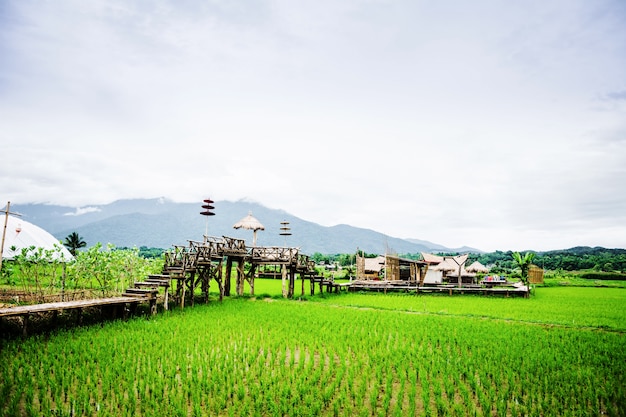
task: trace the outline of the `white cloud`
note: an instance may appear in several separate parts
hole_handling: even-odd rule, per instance
[[[64,214],[64,215],[69,216],[78,216],[90,213],[97,212],[101,211],[101,209],[97,207],[79,207],[73,212],[69,212]]]

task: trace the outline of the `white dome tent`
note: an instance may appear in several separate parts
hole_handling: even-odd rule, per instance
[[[8,215],[6,219],[6,229],[4,232],[4,245],[2,252],[2,259],[9,260],[20,254],[23,248],[28,248],[32,246],[46,250],[53,250],[52,258],[56,260],[64,260],[68,261],[73,259],[73,257],[67,248],[57,239],[48,232],[41,228],[31,223],[19,218]],[[0,216],[0,228],[4,225],[4,216]]]

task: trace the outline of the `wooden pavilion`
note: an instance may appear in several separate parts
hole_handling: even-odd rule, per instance
[[[192,241],[186,246],[174,246],[172,250],[166,252],[165,263],[162,274],[157,278],[173,280],[176,284],[174,297],[179,304],[184,307],[185,300],[189,295],[189,300],[193,305],[195,291],[200,286],[204,300],[208,301],[209,286],[212,280],[216,281],[219,289],[220,299],[230,294],[233,265],[235,267],[237,295],[243,295],[245,282],[249,283],[251,295],[254,295],[254,280],[260,269],[269,265],[281,271],[283,282],[283,296],[290,298],[294,296],[296,275],[299,274],[302,281],[302,293],[304,293],[304,280],[315,275],[314,263],[307,255],[301,254],[298,248],[288,247],[266,247],[260,246],[246,247],[244,240],[224,236],[220,237],[205,237],[203,242]]]

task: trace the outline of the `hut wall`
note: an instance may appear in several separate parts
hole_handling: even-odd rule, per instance
[[[531,265],[529,269],[529,282],[535,284],[539,284],[544,282],[544,270],[541,268],[535,265]]]
[[[357,280],[361,280],[366,279],[365,276],[365,258],[360,256],[357,253],[356,260],[356,278]]]
[[[426,278],[425,276],[424,283],[427,284],[441,284],[443,280],[443,276],[442,271],[436,270],[432,268],[429,268],[426,273]]]
[[[390,280],[393,281],[401,279],[400,270],[399,259],[387,257],[386,260],[386,280]]]

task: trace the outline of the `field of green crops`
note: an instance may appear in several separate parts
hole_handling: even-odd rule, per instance
[[[369,416],[527,416],[622,416],[626,415],[626,290],[613,288],[554,288],[538,288],[530,299],[469,296],[354,294],[328,294],[305,297],[302,301],[260,296],[236,298],[163,313],[149,319],[141,318],[55,332],[26,339],[0,341],[0,416],[57,416],[62,415],[115,416],[303,416],[312,415]],[[257,281],[257,294],[280,294],[280,281]]]

